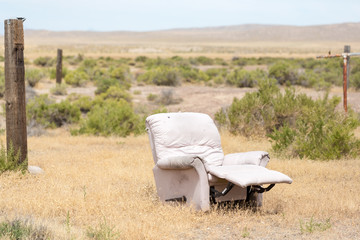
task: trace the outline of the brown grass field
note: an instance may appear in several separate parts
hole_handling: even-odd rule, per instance
[[[72,137],[63,128],[49,132],[47,136],[29,137],[29,164],[39,166],[45,170],[45,174],[36,176],[28,174],[8,173],[0,175],[0,219],[25,219],[33,221],[35,225],[45,226],[53,235],[53,239],[86,239],[86,231],[90,228],[108,227],[118,234],[115,239],[239,239],[245,237],[253,239],[358,239],[360,235],[360,194],[360,161],[353,159],[325,162],[296,159],[284,159],[272,158],[268,167],[288,174],[294,181],[292,185],[280,184],[265,195],[263,208],[256,212],[246,209],[221,210],[214,208],[208,212],[197,212],[187,207],[162,204],[157,198],[152,172],[153,162],[148,140],[146,135],[136,137],[120,138],[113,137],[109,138],[84,136]],[[261,149],[267,150],[271,147],[267,140],[250,140],[222,132],[222,142],[225,153],[247,151]],[[300,229],[309,226],[313,234]]]
[[[152,171],[153,163],[149,142],[146,135],[123,138],[115,137],[71,136],[66,128],[50,130],[44,136],[28,138],[29,152],[29,165],[39,166],[46,172],[41,175],[35,175],[16,173],[5,173],[0,175],[0,221],[19,219],[30,222],[35,226],[44,226],[54,239],[88,239],[87,232],[91,229],[115,234],[112,239],[323,239],[360,239],[360,159],[347,159],[332,161],[312,161],[304,159],[283,159],[275,157],[271,158],[268,168],[280,171],[290,176],[294,181],[291,185],[280,184],[264,195],[263,207],[255,212],[250,209],[217,209],[215,205],[209,212],[198,212],[188,207],[161,203],[157,197]],[[134,57],[139,55],[167,57],[175,55],[187,57],[200,55],[230,59],[234,56],[259,57],[314,57],[320,54],[326,54],[330,48],[335,53],[342,52],[344,44],[350,44],[353,52],[360,49],[359,42],[250,42],[181,42],[118,42],[114,41],[89,43],[82,39],[76,39],[72,42],[65,42],[34,38],[25,40],[25,58],[32,59],[41,56],[56,56],[56,48],[62,48],[65,55],[76,55],[80,53],[90,57],[106,56],[117,57]],[[179,105],[173,105],[169,109],[173,111],[199,111],[213,115],[219,108],[230,104],[234,96],[242,97],[247,90],[229,88],[224,90],[202,86],[184,86],[174,90],[184,101]],[[224,152],[229,153],[256,150],[271,150],[271,145],[267,139],[249,139],[234,136],[225,131],[221,133]],[[142,94],[134,96],[134,104],[140,104],[149,93],[159,93],[163,87],[134,86],[131,91],[139,90]],[[349,103],[359,113],[359,92],[349,92]],[[52,83],[43,80],[36,91],[45,93]],[[334,88],[330,94],[341,96],[341,90]],[[94,90],[72,89],[67,91],[84,91],[91,95]],[[309,89],[307,93],[316,97],[320,93]],[[0,37],[0,52],[3,52],[3,43]],[[1,134],[0,139],[4,144],[5,136]],[[359,127],[355,134],[360,139]]]

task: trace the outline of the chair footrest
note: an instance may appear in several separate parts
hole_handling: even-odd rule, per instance
[[[212,166],[208,169],[209,173],[219,178],[222,178],[241,187],[245,187],[255,185],[269,184],[286,183],[292,183],[292,179],[286,175],[282,173],[259,166],[255,165],[229,165],[227,166]]]

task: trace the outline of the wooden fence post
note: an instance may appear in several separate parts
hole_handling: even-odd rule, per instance
[[[350,83],[349,79],[350,71],[350,56],[346,57],[348,58],[347,61],[347,89],[348,89],[350,84],[348,83]],[[351,46],[349,45],[345,45],[344,48],[344,53],[350,53],[351,51]]]
[[[5,35],[5,39],[4,43],[5,47],[5,94],[6,116],[6,129],[7,149],[10,150],[11,144],[16,154],[20,151],[19,165],[20,164],[27,160],[27,134],[26,115],[25,92],[25,79],[24,56],[24,44],[23,19],[8,19],[4,21]]]
[[[56,74],[56,84],[59,84],[60,85],[62,81],[62,49],[58,49],[57,52],[57,57]]]

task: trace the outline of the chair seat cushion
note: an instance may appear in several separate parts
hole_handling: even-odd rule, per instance
[[[228,165],[226,166],[210,166],[208,169],[209,173],[219,178],[225,179],[230,182],[241,187],[245,187],[253,185],[271,184],[282,183],[292,183],[292,179],[286,175],[282,173],[272,170],[267,169],[263,167],[255,165],[236,165],[232,166]]]

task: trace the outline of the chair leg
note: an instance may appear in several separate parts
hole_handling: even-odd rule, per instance
[[[257,191],[252,191],[251,186],[248,186],[247,189],[247,197],[245,201],[246,205],[252,208],[258,208],[262,206],[263,197],[263,193],[255,192]]]

